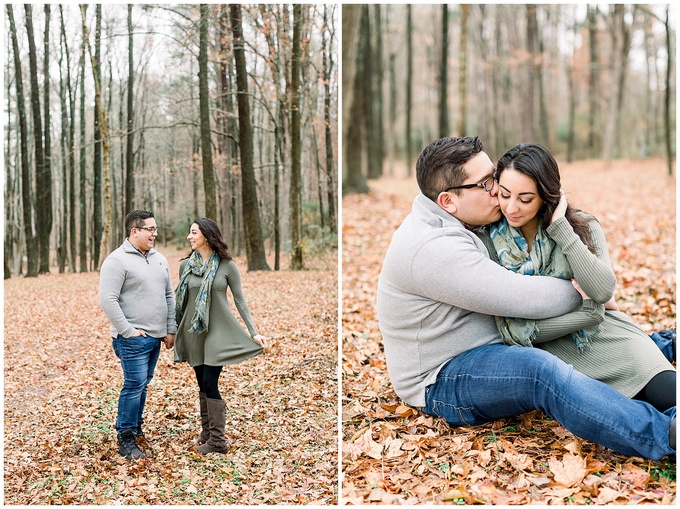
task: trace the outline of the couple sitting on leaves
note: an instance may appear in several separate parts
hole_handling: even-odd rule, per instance
[[[421,192],[414,200],[412,210],[394,235],[385,257],[378,285],[377,309],[389,374],[397,394],[407,403],[456,426],[475,425],[536,410],[551,416],[576,435],[628,455],[656,460],[675,453],[676,429],[676,371],[652,340],[621,311],[612,300],[616,282],[602,229],[595,218],[571,207],[561,187],[558,166],[552,155],[539,144],[521,144],[511,149],[494,166],[477,137],[443,138],[427,146],[419,156],[415,173]]]

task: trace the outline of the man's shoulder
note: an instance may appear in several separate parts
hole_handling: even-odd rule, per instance
[[[123,263],[123,258],[125,254],[125,248],[124,244],[122,244],[109,254],[105,259],[103,263],[102,268],[106,265],[110,265],[113,263],[117,262],[121,264]]]

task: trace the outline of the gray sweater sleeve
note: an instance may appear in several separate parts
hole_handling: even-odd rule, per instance
[[[175,293],[173,288],[171,279],[168,277],[165,294],[166,301],[168,310],[167,319],[167,334],[176,334],[177,330],[177,323],[175,313],[176,313],[175,304]]]
[[[410,274],[412,279],[411,284],[418,294],[437,302],[444,303],[467,310],[494,316],[510,316],[531,319],[541,319],[560,315],[577,310],[583,301],[570,282],[553,277],[520,275],[502,267],[484,255],[479,245],[472,241],[471,233],[452,231],[447,234],[460,237],[453,243],[440,234],[424,242],[411,260]]]
[[[135,327],[128,321],[120,305],[120,296],[121,290],[125,281],[125,270],[120,262],[116,259],[112,257],[108,257],[102,265],[100,272],[99,301],[100,305],[106,316],[114,328],[124,337],[129,337],[133,335],[135,331]]]
[[[588,221],[591,240],[596,251],[594,255],[579,238],[566,218],[560,218],[550,225],[546,230],[548,234],[562,249],[574,273],[575,278],[585,293],[596,303],[603,304],[612,298],[616,284],[616,278],[612,269],[604,234],[600,225],[594,218]]]

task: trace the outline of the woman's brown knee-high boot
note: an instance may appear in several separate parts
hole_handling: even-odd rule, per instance
[[[211,452],[226,453],[227,451],[226,441],[224,432],[225,428],[225,404],[223,400],[219,399],[206,398],[207,403],[210,437],[206,443],[195,448],[202,454],[206,454]]]
[[[208,410],[206,393],[199,392],[200,407],[201,423],[202,428],[200,436],[197,442],[196,446],[205,444],[208,440],[210,436],[209,427]]]

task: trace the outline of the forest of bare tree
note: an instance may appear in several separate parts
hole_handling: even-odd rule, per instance
[[[124,240],[124,215],[136,207],[155,211],[163,243],[182,243],[195,217],[215,217],[235,255],[247,257],[249,271],[304,267],[304,260],[337,248],[337,194],[338,22],[340,11],[335,5],[55,5],[5,6],[4,127],[5,204],[4,261],[5,277],[52,272],[83,272],[97,269],[104,258]]]
[[[534,141],[545,145],[568,160],[663,157],[672,173],[675,156],[675,28],[671,5],[534,4],[415,5],[342,5],[343,40],[343,192],[366,192],[366,179],[405,173],[410,174],[419,150],[429,142],[443,136],[479,135],[493,159],[518,142]]]

